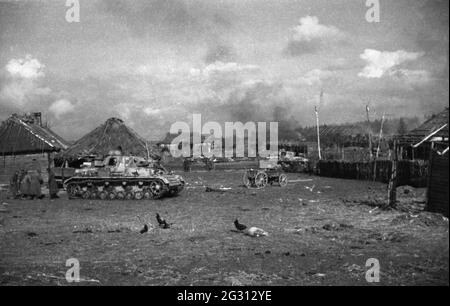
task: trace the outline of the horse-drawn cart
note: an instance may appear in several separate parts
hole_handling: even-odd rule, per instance
[[[259,160],[259,169],[247,169],[243,176],[243,184],[248,188],[254,189],[258,189],[265,188],[268,184],[273,185],[271,184],[277,183],[280,187],[284,187],[288,185],[288,180],[287,175],[283,172],[281,168],[276,161],[264,160]]]

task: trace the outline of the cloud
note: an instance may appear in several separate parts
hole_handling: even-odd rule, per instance
[[[307,16],[300,19],[299,24],[292,29],[292,34],[285,51],[288,55],[297,56],[309,53],[314,53],[322,49],[323,46],[327,44],[339,42],[345,40],[345,34],[335,26],[328,26],[319,23],[318,17],[312,16]]]
[[[333,72],[326,70],[317,69],[313,69],[305,74],[302,78],[299,79],[300,83],[305,84],[310,86],[315,85],[320,85],[326,80],[330,78],[334,75]]]
[[[49,111],[54,114],[58,120],[61,116],[71,112],[75,110],[75,107],[69,100],[65,99],[61,99],[56,101],[49,107]]]
[[[234,62],[226,62],[226,63],[219,61],[212,63],[205,67],[202,71],[203,75],[206,76],[210,76],[215,74],[232,73],[250,72],[254,72],[258,71],[261,67],[254,65],[247,65],[249,64],[244,65]]]
[[[209,64],[218,61],[224,62],[228,62],[236,60],[236,55],[232,47],[229,46],[225,44],[216,44],[218,45],[210,46],[208,49],[204,59],[205,63]]]
[[[391,76],[404,81],[408,83],[417,84],[426,83],[430,81],[431,79],[430,74],[428,71],[424,70],[416,70],[402,69],[398,69],[396,70],[391,72],[390,75]]]
[[[232,27],[230,20],[225,11],[218,9],[215,4],[204,3],[196,1],[172,0],[137,0],[133,1],[119,0],[104,0],[98,2],[98,8],[116,18],[118,22],[124,23],[130,31],[130,34],[140,37],[157,37],[162,40],[172,42],[178,45],[183,44],[191,44],[195,41],[212,38],[224,33]]]
[[[370,49],[366,49],[360,56],[360,58],[367,62],[367,63],[362,72],[357,75],[364,78],[381,78],[387,73],[391,74],[394,73],[395,68],[401,64],[408,61],[412,61],[416,60],[424,54],[421,53],[409,52],[402,50],[394,51],[396,52],[381,51]]]
[[[147,107],[143,109],[144,113],[148,115],[157,115],[161,113],[161,110],[160,109],[156,109],[151,107]]]
[[[343,35],[339,29],[333,26],[327,26],[319,24],[319,19],[314,16],[307,16],[300,19],[300,23],[298,26],[294,27],[294,31],[293,40],[298,41],[311,41],[317,39],[332,39]]]
[[[21,59],[11,59],[5,67],[11,76],[26,79],[33,79],[44,76],[43,70],[45,66],[39,62],[39,60],[32,58],[31,55],[27,55],[24,59],[20,58]]]
[[[7,73],[7,77],[3,80],[4,85],[0,90],[0,103],[10,106],[22,108],[31,102],[37,102],[43,96],[49,95],[51,92],[51,88],[40,86],[40,80],[44,75],[44,65],[37,59],[33,58],[30,54],[24,58],[12,59],[6,64],[5,69]]]

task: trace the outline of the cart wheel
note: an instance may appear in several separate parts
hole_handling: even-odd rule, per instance
[[[250,174],[249,171],[245,171],[244,175],[243,176],[243,184],[246,188],[250,188],[252,187],[252,183],[250,178]]]
[[[281,188],[282,187],[286,187],[288,183],[288,180],[287,175],[283,174],[280,174],[278,181]]]
[[[266,186],[268,183],[268,175],[264,172],[259,172],[256,174],[255,181],[255,185],[258,189],[266,187]]]

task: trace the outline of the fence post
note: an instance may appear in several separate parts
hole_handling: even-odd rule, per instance
[[[388,206],[392,208],[395,208],[396,204],[397,194],[396,196],[397,180],[397,171],[398,161],[397,144],[397,140],[394,140],[394,154],[392,164],[392,168],[391,175],[388,186]]]

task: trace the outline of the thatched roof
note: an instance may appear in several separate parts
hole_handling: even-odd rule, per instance
[[[10,155],[33,154],[48,152],[54,152],[66,149],[68,148],[68,143],[63,139],[47,127],[43,126],[31,116],[27,115],[21,116],[14,114],[0,125],[0,155]]]
[[[442,112],[433,116],[417,128],[411,131],[404,135],[400,135],[396,138],[402,143],[413,144],[418,142],[422,140],[431,134],[435,132],[432,137],[439,137],[443,139],[448,141],[449,133],[449,129],[448,125],[449,121],[449,109],[447,108]]]
[[[368,127],[364,126],[360,124],[350,124],[346,125],[325,125],[320,127],[320,135],[321,137],[330,136],[351,137],[364,136],[368,134]]]
[[[70,148],[63,152],[65,156],[75,156],[98,155],[107,155],[112,150],[122,149],[122,153],[126,155],[134,155],[147,157],[148,153],[152,155],[150,145],[148,145],[145,139],[140,136],[133,130],[125,125],[121,119],[115,118],[109,118],[106,122],[87,134],[70,146]]]

